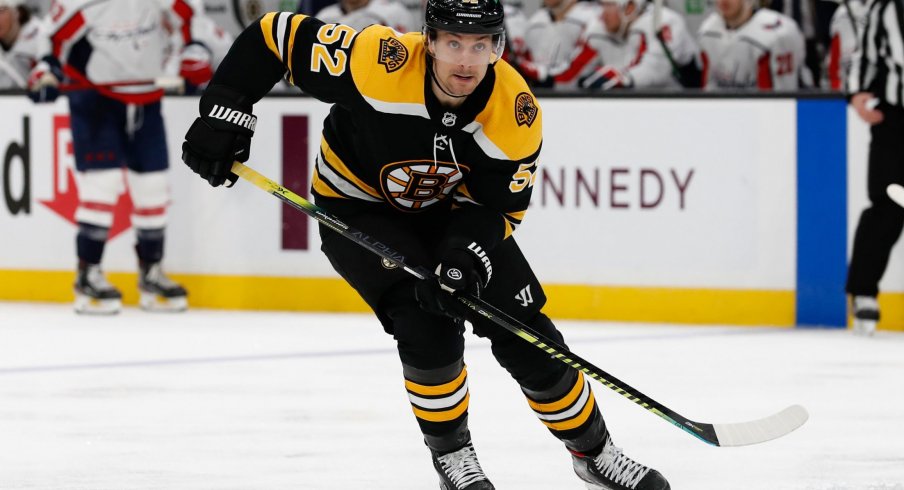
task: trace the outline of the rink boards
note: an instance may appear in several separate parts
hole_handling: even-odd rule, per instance
[[[868,131],[849,117],[843,101],[833,99],[582,99],[541,99],[545,141],[530,210],[516,236],[551,296],[547,311],[557,317],[698,323],[842,326],[846,321],[843,287],[849,236],[865,201],[865,165]],[[319,251],[318,231],[307,219],[245,182],[230,190],[213,189],[192,174],[179,160],[182,136],[197,112],[197,98],[170,98],[164,104],[171,162],[172,200],[165,267],[189,287],[191,304],[200,307],[301,310],[362,311],[367,308],[339,278]],[[0,210],[0,299],[69,301],[75,260],[73,215],[77,199],[65,102],[38,107],[21,97],[0,97],[5,117],[0,120],[0,151],[4,157],[0,183],[4,197]],[[249,165],[306,196],[327,106],[308,98],[266,98],[254,108],[259,119]],[[128,218],[130,202],[123,196],[103,264],[130,301],[135,301],[133,235]],[[895,253],[883,286],[884,291],[904,292],[903,252]],[[904,318],[904,294],[884,294],[885,319]]]

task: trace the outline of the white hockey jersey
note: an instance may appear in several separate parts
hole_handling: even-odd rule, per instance
[[[347,25],[358,31],[370,25],[376,24],[390,27],[401,33],[420,31],[420,27],[416,25],[408,9],[402,4],[394,0],[370,0],[365,6],[350,12],[345,12],[339,3],[328,6],[318,12],[315,17],[325,23],[335,23]]]
[[[597,21],[587,30],[586,41],[596,54],[596,58],[589,64],[597,66],[611,66],[630,76],[634,87],[663,88],[677,88],[683,86],[677,75],[685,67],[696,67],[702,64],[700,58],[700,49],[687,27],[683,17],[671,9],[663,7],[659,21],[662,41],[657,38],[654,23],[654,8],[649,4],[631,24],[623,38],[607,32],[601,22]],[[663,46],[664,42],[668,52]]]
[[[299,0],[203,0],[204,12],[214,23],[222,28],[233,38],[238,36],[247,26],[265,13],[277,11],[284,11],[295,12],[299,6]]]
[[[867,7],[859,0],[850,0],[847,4],[850,8],[850,12],[844,3],[836,9],[830,24],[830,36],[831,40],[829,52],[827,56],[827,84],[830,89],[837,91],[845,90],[846,79],[852,63],[854,54],[858,48],[860,43],[859,36],[865,32]]]
[[[554,22],[550,10],[542,8],[534,13],[529,19],[525,35],[525,43],[528,56],[536,65],[557,66],[568,65],[582,48],[582,41],[586,30],[591,23],[601,15],[601,8],[597,3],[579,2],[571,7],[561,22]]]
[[[524,56],[527,51],[525,37],[528,24],[528,19],[523,10],[520,2],[503,1],[505,23],[506,41],[509,50],[513,52],[508,54],[514,54],[519,57]]]
[[[8,50],[0,45],[0,89],[19,88],[26,88],[29,73],[41,54],[42,48],[45,44],[42,40],[41,20],[33,18],[21,27],[16,41]]]
[[[775,11],[762,9],[754,12],[752,17],[744,24],[736,29],[728,29],[721,15],[714,13],[705,20],[700,30],[699,39],[704,58],[704,80],[707,89],[734,88],[768,90],[797,90],[801,85],[802,78],[806,83],[804,64],[805,60],[805,47],[803,35],[794,20]]]
[[[200,0],[55,0],[50,10],[49,27],[50,52],[63,63],[65,73],[77,83],[97,85],[155,79],[166,74],[166,65],[170,52],[177,53],[190,42],[201,41],[195,34],[216,32],[208,23],[204,29],[197,17],[203,17]],[[145,104],[159,100],[163,92],[149,84],[97,89],[102,93],[127,103]],[[216,44],[223,41],[203,43]]]

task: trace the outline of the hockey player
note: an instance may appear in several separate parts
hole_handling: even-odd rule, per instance
[[[860,43],[859,35],[864,33],[866,9],[864,3],[859,0],[850,0],[841,4],[836,10],[831,20],[830,29],[830,46],[826,65],[829,88],[835,91],[841,91],[845,89],[845,83],[854,55]]]
[[[577,87],[607,90],[617,88],[663,88],[700,87],[702,62],[697,44],[687,29],[682,17],[664,6],[660,13],[659,26],[655,26],[655,9],[644,0],[602,0],[602,17],[590,23],[582,36],[577,48],[568,62],[552,66],[545,66],[539,63],[520,61],[518,67],[526,78],[536,81],[539,86],[565,88]]]
[[[53,99],[62,74],[86,88],[68,95],[79,194],[77,243],[78,269],[75,285],[75,310],[80,313],[117,313],[121,306],[121,293],[104,278],[100,265],[115,205],[121,193],[128,190],[134,206],[131,219],[137,238],[136,250],[139,266],[140,306],[150,310],[178,311],[187,308],[187,295],[184,288],[167,277],[161,268],[169,194],[167,179],[168,157],[160,102],[163,92],[153,84],[153,79],[162,76],[171,39],[167,26],[179,33],[181,44],[175,50],[179,57],[180,73],[187,83],[197,86],[206,82],[212,74],[210,49],[193,37],[193,22],[200,9],[200,1],[172,0],[118,0],[114,2],[99,2],[84,0],[57,0],[50,9],[50,51],[32,71],[29,84],[31,97],[39,102]]]
[[[752,0],[716,0],[716,11],[707,18],[701,26],[699,36],[700,45],[704,56],[704,84],[707,89],[714,90],[726,88],[758,89],[762,91],[783,90],[796,90],[802,86],[812,86],[812,77],[804,67],[805,57],[805,47],[803,35],[794,21],[790,18],[772,10],[754,8]]]
[[[401,33],[411,32],[417,30],[414,20],[406,7],[395,0],[340,0],[339,2],[324,8],[317,13],[316,17],[326,23],[339,23],[349,26],[356,30],[360,30],[372,24],[376,24],[390,27]]]
[[[40,24],[23,5],[22,0],[0,0],[0,89],[19,88],[26,88],[29,73],[39,57]]]
[[[681,16],[670,8],[662,7],[657,25],[655,10],[646,0],[602,0],[603,9],[601,22],[590,28],[587,37],[587,45],[596,52],[599,67],[581,78],[580,87],[599,89],[608,89],[622,87],[662,88],[700,87],[702,63],[698,46]]]
[[[252,114],[255,103],[283,76],[313,96],[333,104],[325,124],[311,190],[316,203],[365,233],[372,233],[414,263],[435,265],[440,278],[420,281],[321,225],[322,249],[337,272],[361,295],[396,341],[409,400],[440,479],[440,488],[448,490],[485,490],[494,488],[480,467],[468,428],[468,375],[464,359],[464,318],[470,319],[476,334],[490,339],[494,356],[518,383],[541,422],[569,449],[575,470],[591,489],[658,490],[670,488],[660,473],[630,459],[613,444],[587,379],[523,340],[481,318],[471,317],[455,296],[462,291],[473,292],[547,336],[563,342],[562,336],[541,310],[547,298],[512,235],[528,209],[542,137],[542,111],[522,78],[500,56],[503,48],[504,12],[498,0],[428,0],[424,32],[401,35],[387,27],[371,26],[359,32],[348,27],[288,13],[268,13],[239,36],[200,101],[200,115],[187,131],[182,160],[214,187],[236,178],[230,171],[233,160],[246,161],[257,122]]]
[[[534,78],[543,83],[546,73],[543,71],[569,65],[581,51],[583,46],[582,42],[587,29],[600,15],[600,6],[593,2],[579,2],[575,0],[543,0],[544,7],[536,11],[529,19],[525,35],[527,57],[541,72],[535,76],[528,70],[524,71],[529,79]]]

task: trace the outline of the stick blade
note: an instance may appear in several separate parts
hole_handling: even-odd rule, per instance
[[[899,206],[904,207],[904,186],[899,184],[893,183],[887,186],[886,191],[887,195]]]
[[[723,424],[713,424],[718,440],[718,445],[722,447],[735,447],[756,444],[772,440],[786,435],[800,427],[808,420],[809,416],[805,408],[799,405],[793,405],[771,416],[761,419],[747,422]]]

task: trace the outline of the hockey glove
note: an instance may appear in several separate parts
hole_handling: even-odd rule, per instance
[[[64,76],[59,60],[51,56],[44,56],[34,67],[30,73],[28,81],[28,97],[36,103],[54,102],[60,94],[59,85]]]
[[[633,81],[630,75],[610,66],[604,66],[597,69],[590,74],[584,77],[579,80],[579,87],[598,90],[608,90],[616,88],[629,88],[633,86]]]
[[[423,310],[434,314],[443,315],[458,319],[468,319],[471,310],[457,299],[458,294],[467,294],[479,297],[487,281],[486,268],[480,260],[471,250],[456,248],[445,253],[437,269],[438,279],[429,278],[418,282],[416,286],[415,293],[418,303]]]
[[[210,81],[213,75],[210,50],[202,44],[195,42],[187,45],[182,51],[180,55],[180,69],[179,76],[184,79],[186,85],[185,89],[186,93],[194,93],[198,87]]]
[[[213,85],[208,88],[200,100],[200,117],[196,119],[187,132],[182,148],[182,160],[196,173],[215,187],[222,185],[228,180],[231,186],[239,178],[230,171],[234,161],[244,162],[248,160],[250,151],[250,142],[258,119],[252,115],[252,103],[244,96],[225,86]]]

